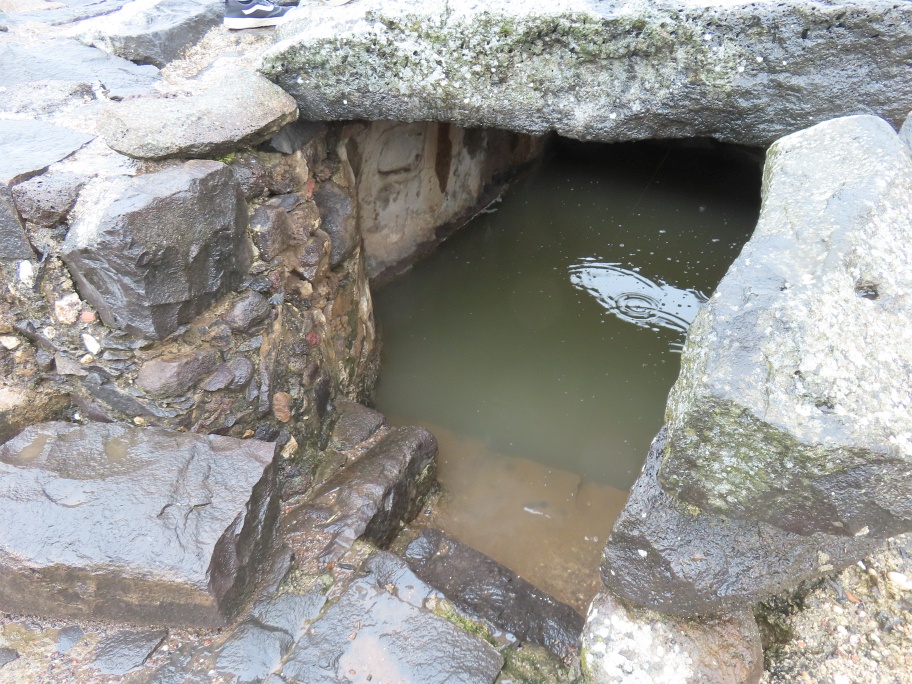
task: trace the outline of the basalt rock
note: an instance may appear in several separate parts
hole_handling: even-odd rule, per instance
[[[334,268],[353,253],[359,242],[359,237],[357,225],[357,213],[350,194],[330,180],[319,186],[314,193],[314,200],[319,209],[321,220],[321,227],[330,237],[332,245],[330,256],[330,266]]]
[[[751,612],[746,610],[733,615],[692,620],[669,617],[644,608],[629,607],[609,593],[600,593],[592,602],[583,636],[584,655],[582,665],[588,684],[623,684],[629,682],[647,682],[651,684],[753,684],[760,681],[763,670],[763,653],[759,630]]]
[[[198,348],[193,351],[165,356],[145,362],[136,377],[136,384],[153,397],[163,397],[180,394],[187,391],[219,365],[221,358],[215,350]]]
[[[909,247],[912,242],[912,155],[887,122],[869,115],[829,121],[778,141],[768,151],[763,190],[764,200],[756,232],[692,324],[682,359],[682,371],[670,395],[666,413],[668,444],[658,477],[663,488],[678,499],[719,515],[766,523],[798,534],[867,535],[884,538],[912,529],[912,401],[907,390],[912,384],[912,276]]]
[[[372,436],[385,422],[384,416],[379,412],[348,400],[340,399],[335,402],[337,416],[330,439],[330,445],[334,448],[340,450],[352,449]]]
[[[283,537],[291,546],[302,550],[302,562],[315,540],[324,546],[317,550],[319,563],[324,564],[338,560],[359,537],[381,545],[389,543],[402,524],[412,519],[417,514],[433,482],[436,471],[437,442],[430,433],[421,428],[407,427],[392,430],[368,450],[365,454],[321,485],[308,500],[293,505],[282,518]]]
[[[15,261],[33,259],[35,256],[9,190],[5,185],[0,184],[0,261]]]
[[[223,163],[212,161],[193,161],[133,178],[121,177],[88,185],[74,211],[76,215],[61,252],[83,298],[92,304],[107,325],[153,339],[162,339],[239,284],[251,261],[251,249],[246,237],[247,209],[233,172]]]
[[[149,159],[208,157],[232,151],[238,147],[263,141],[288,122],[296,119],[298,112],[295,101],[274,84],[232,60],[226,60],[213,66],[196,80],[187,81],[181,90],[142,97],[110,105],[98,116],[98,129],[105,141],[112,149],[134,158]]]
[[[834,573],[864,557],[879,546],[878,540],[817,534],[807,536],[792,534],[762,523],[731,519],[705,512],[677,501],[662,490],[656,478],[665,443],[664,429],[653,442],[642,473],[633,487],[629,498],[608,539],[601,569],[603,581],[611,592],[635,604],[668,614],[686,617],[743,610],[773,594],[792,589],[803,581]]]
[[[0,513],[0,538],[0,603],[5,611],[61,617],[113,620],[141,624],[220,626],[237,613],[261,577],[263,561],[274,535],[278,506],[274,444],[94,422],[83,426],[56,422],[32,426],[0,448],[0,466],[6,486]]]
[[[51,227],[61,223],[75,204],[79,191],[84,184],[85,179],[70,173],[61,172],[44,174],[13,186],[12,192],[16,206],[23,219],[42,226]]]
[[[439,591],[456,605],[513,634],[522,641],[534,643],[545,647],[565,662],[570,663],[580,656],[580,636],[584,624],[582,618],[569,606],[542,592],[507,568],[481,553],[447,536],[439,530],[424,530],[407,548],[406,560],[417,576]]]
[[[671,0],[520,2],[509,0],[481,3],[434,0],[417,4],[408,0],[373,0],[338,7],[309,4],[290,14],[288,22],[277,29],[278,42],[265,56],[261,70],[299,100],[303,118],[321,120],[447,121],[464,127],[488,127],[537,134],[553,131],[573,139],[606,141],[703,136],[750,145],[765,145],[779,137],[835,116],[874,112],[898,124],[912,108],[912,84],[907,75],[912,52],[912,6],[886,0],[815,3],[793,0],[772,3],[690,2]]]
[[[113,54],[139,64],[150,64],[160,67],[181,56],[185,49],[198,42],[209,29],[220,23],[224,5],[218,0],[160,0],[150,3],[132,2],[101,20],[91,21],[91,27],[81,35],[81,40]]]

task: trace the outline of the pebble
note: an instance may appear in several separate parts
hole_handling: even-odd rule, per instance
[[[903,591],[912,591],[912,581],[903,573],[891,571],[887,573],[887,578],[894,586]]]
[[[86,348],[91,354],[96,355],[101,351],[101,346],[97,339],[92,336],[88,334],[83,334],[82,337],[84,344]]]
[[[17,337],[13,336],[0,336],[0,344],[7,350],[13,350],[20,346],[21,342]]]
[[[55,317],[62,323],[69,325],[76,323],[79,317],[82,303],[79,297],[76,293],[71,293],[55,301],[54,305]]]

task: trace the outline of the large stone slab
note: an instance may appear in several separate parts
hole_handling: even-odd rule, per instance
[[[84,299],[92,304],[107,325],[154,339],[163,338],[201,312],[217,298],[238,285],[251,261],[251,247],[246,236],[247,208],[234,174],[227,165],[214,161],[192,161],[157,172],[97,182],[83,190],[61,253]]]
[[[545,647],[568,664],[579,658],[583,620],[572,608],[541,591],[509,569],[494,560],[435,529],[424,530],[408,547],[404,557],[417,576],[439,591],[456,605],[513,634],[523,643],[534,643]]]
[[[294,99],[260,75],[243,67],[234,60],[225,60],[204,73],[199,79],[184,83],[179,91],[162,93],[110,105],[98,115],[98,129],[105,141],[112,149],[135,158],[158,159],[173,157],[204,157],[232,151],[241,146],[262,142],[287,123],[296,119],[298,110]]]
[[[668,445],[659,475],[662,486],[678,498],[706,510],[742,519],[761,521],[791,532],[886,537],[912,529],[912,299],[912,155],[886,121],[861,115],[827,122],[780,140],[769,149],[764,177],[764,200],[757,230],[691,327],[682,359],[682,370],[667,406]]]
[[[642,473],[632,489],[630,496],[609,537],[604,553],[601,574],[607,588],[622,598],[663,613],[686,617],[746,609],[764,598],[793,588],[803,581],[834,573],[877,549],[880,542],[867,536],[857,539],[821,534],[806,536],[792,534],[762,523],[737,520],[706,513],[677,501],[662,490],[656,478],[665,443],[664,429],[653,442]]]
[[[225,4],[219,0],[135,0],[126,4],[119,10],[100,19],[95,19],[80,37],[85,42],[113,54],[139,64],[151,64],[160,67],[180,57],[187,48],[197,43],[209,29],[221,23]]]
[[[283,517],[282,524],[283,537],[296,552],[299,564],[309,555],[316,555],[320,565],[336,561],[350,548],[354,541],[362,537],[381,546],[390,542],[403,523],[415,517],[432,486],[436,472],[437,443],[432,434],[420,427],[395,428],[384,436],[356,461],[328,479],[305,501],[292,505]]]
[[[32,43],[0,42],[0,85],[8,88],[9,92],[42,83],[59,82],[93,85],[98,84],[110,98],[117,99],[149,91],[159,75],[158,69],[151,65],[141,66],[70,39],[61,39]],[[108,0],[97,4],[108,4]]]
[[[446,0],[370,0],[337,7],[312,3],[298,10],[277,31],[278,43],[265,55],[261,70],[297,98],[304,119],[446,121],[469,127],[484,126],[537,134],[553,130],[571,138],[606,141],[703,136],[758,146],[831,117],[858,113],[877,113],[898,124],[912,107],[912,84],[907,73],[912,50],[912,5],[885,0],[809,4],[803,0],[752,3],[723,0],[633,0],[625,3],[584,0],[471,2]]]
[[[581,664],[588,684],[623,684],[633,682],[653,684],[753,684],[760,681],[763,670],[763,653],[759,630],[751,612],[747,610],[733,615],[692,620],[671,617],[643,608],[630,607],[609,593],[601,593],[592,601],[583,635],[584,656]]]
[[[275,531],[278,509],[274,444],[94,422],[82,426],[58,422],[32,426],[0,448],[3,487],[0,491],[0,605],[5,611],[61,617],[105,619],[141,624],[218,626],[235,615],[257,583]]]
[[[0,120],[0,185],[10,186],[42,173],[51,164],[65,158],[92,140],[94,136],[44,122],[32,120]],[[2,56],[0,56],[0,69],[2,69]]]
[[[430,593],[427,587],[413,576],[410,581],[397,582],[389,566],[399,560],[387,554],[382,554],[382,563],[367,564],[368,575],[355,581],[335,604],[328,607],[321,618],[312,624],[295,646],[282,668],[282,678],[294,684],[337,684],[341,682],[393,682],[405,684],[492,684],[503,665],[503,657],[483,639],[469,634],[423,607],[421,596]],[[401,569],[406,565],[399,559]]]

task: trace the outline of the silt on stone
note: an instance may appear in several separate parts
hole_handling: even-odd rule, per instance
[[[62,255],[83,298],[92,304],[107,325],[153,339],[162,339],[198,314],[218,298],[238,285],[252,260],[252,251],[246,235],[247,208],[233,172],[219,161],[191,161],[133,178],[122,177],[88,186],[75,209],[76,216],[62,248]]]
[[[33,425],[0,448],[0,469],[4,485],[0,493],[0,608],[10,612],[82,619],[102,619],[141,624],[221,626],[237,614],[260,579],[274,535],[279,506],[274,444],[112,424],[90,423],[83,426],[56,422]]]
[[[828,121],[780,140],[769,149],[764,175],[763,204],[756,232],[692,324],[682,359],[682,371],[670,395],[666,413],[668,443],[658,477],[663,488],[679,500],[721,515],[766,523],[794,533],[888,537],[912,529],[912,293],[912,155],[888,123],[869,115]]]

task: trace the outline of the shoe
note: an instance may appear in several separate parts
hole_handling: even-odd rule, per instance
[[[226,0],[223,23],[227,28],[236,30],[271,26],[275,26],[281,22],[287,12],[292,9],[295,5],[280,5],[268,0]]]

